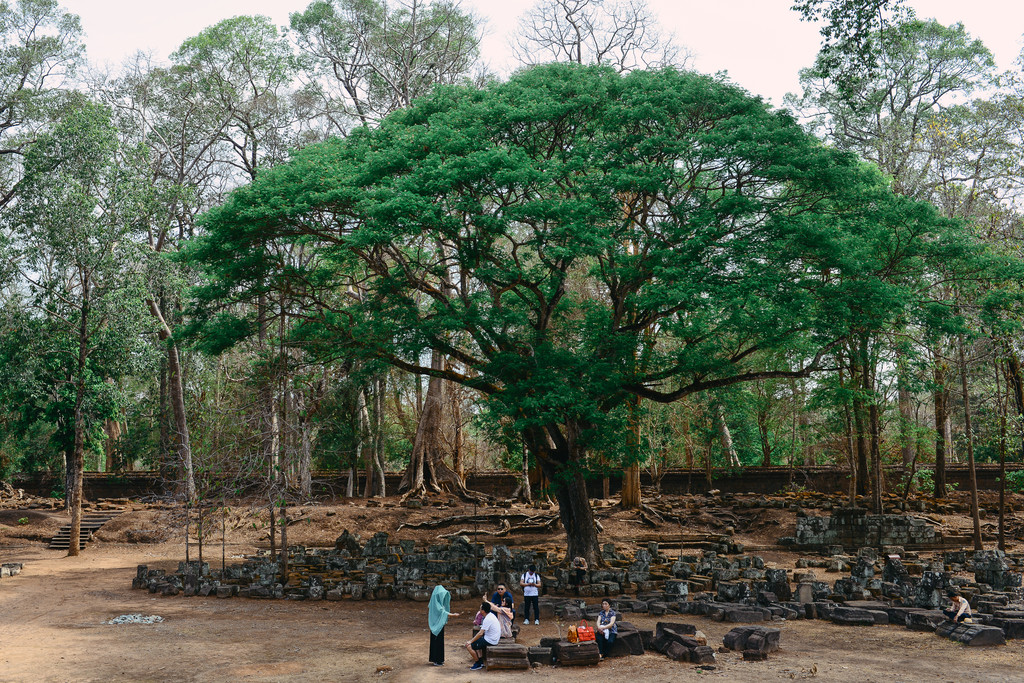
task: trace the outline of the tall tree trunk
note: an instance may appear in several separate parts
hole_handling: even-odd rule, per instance
[[[851,405],[851,401],[844,399],[843,404],[844,421],[850,470],[849,497],[848,503],[851,508],[856,506],[857,485],[858,481],[856,448],[853,419]],[[844,375],[841,363],[838,372],[838,379],[840,388],[845,390]]]
[[[715,415],[724,456],[729,466],[734,467],[740,466],[740,462],[737,455],[728,425],[725,418],[724,408],[720,402],[715,402]]]
[[[150,299],[148,303],[150,312],[158,323],[158,335],[166,347],[167,387],[168,397],[174,422],[174,428],[170,435],[171,447],[176,451],[178,465],[181,469],[181,492],[188,501],[196,500],[196,490],[189,430],[185,405],[183,377],[178,348],[172,337],[172,332],[156,300]]]
[[[622,487],[620,494],[620,505],[626,509],[635,509],[640,507],[642,502],[640,483],[640,465],[638,460],[641,444],[640,398],[632,397],[628,400],[629,420],[626,437],[627,441],[627,452],[633,461],[623,470]]]
[[[949,419],[949,398],[947,386],[947,366],[939,357],[936,350],[933,369],[935,429],[936,444],[935,449],[934,494],[935,498],[944,498],[946,494],[946,459],[949,452],[947,438]]]
[[[963,399],[964,403],[965,431],[967,439],[967,449],[970,478],[974,549],[978,551],[983,550],[980,522],[977,480],[974,456],[974,446],[969,395],[968,370],[965,354],[963,336],[960,337],[958,347],[958,351]]]
[[[108,473],[117,470],[116,456],[117,446],[122,434],[121,424],[116,420],[106,419],[104,423],[104,432],[106,437],[104,443],[104,471]]]
[[[399,487],[406,492],[405,497],[423,495],[427,490],[438,491],[445,489],[465,493],[464,483],[449,466],[444,462],[441,441],[443,390],[443,382],[439,377],[430,376],[419,420],[410,461]],[[436,349],[432,353],[431,368],[439,371],[443,366],[443,357]]]
[[[84,409],[86,384],[85,371],[88,355],[90,300],[91,286],[87,275],[83,283],[83,301],[80,311],[78,338],[78,354],[76,366],[74,416],[74,444],[72,458],[68,468],[69,482],[67,497],[70,501],[71,521],[68,556],[76,556],[80,554],[85,438],[85,424]]]
[[[882,514],[883,510],[882,496],[884,489],[882,477],[880,434],[879,399],[875,381],[876,363],[870,351],[869,340],[865,334],[860,341],[860,348],[863,395],[867,398],[868,421],[872,475],[872,506],[876,514]]]
[[[382,377],[375,378],[373,429],[372,428],[373,448],[372,454],[374,462],[375,479],[374,496],[386,497],[386,487],[384,463],[384,450],[383,419],[385,382]]]
[[[567,537],[567,560],[579,556],[584,557],[592,568],[600,564],[597,530],[582,468],[587,455],[578,448],[576,436],[581,430],[580,425],[568,424],[562,427],[550,426],[546,429],[534,428],[525,431],[523,437],[544,475],[554,486],[559,509],[559,517]]]
[[[167,478],[167,471],[171,458],[169,419],[170,413],[167,376],[167,355],[162,355],[160,360],[159,381],[158,418],[159,422],[159,466],[162,478]]]
[[[445,382],[448,396],[447,403],[450,409],[452,430],[452,446],[451,450],[452,460],[452,469],[461,480],[465,481],[463,460],[464,452],[464,436],[462,426],[462,387],[452,382]],[[450,363],[448,369],[453,369]]]
[[[374,466],[372,448],[367,449],[367,442],[370,438],[369,429],[369,420],[365,388],[361,388],[357,394],[356,409],[356,463],[361,459],[364,461],[365,479],[362,497],[369,498],[374,495]],[[370,458],[365,455],[366,450],[370,450]]]
[[[1016,351],[1010,343],[1005,343],[1004,347],[1006,352],[1006,369],[1007,389],[1012,397],[1019,424],[1024,424],[1024,376],[1022,372],[1021,361]],[[1020,430],[1018,445],[1018,461],[1024,461],[1024,430]]]
[[[771,458],[771,447],[768,428],[768,418],[767,411],[763,410],[757,410],[757,422],[761,448],[762,452],[762,467],[771,467],[772,463]]]
[[[905,375],[901,372],[898,390],[898,399],[900,418],[901,461],[904,468],[908,468],[914,460],[915,451],[912,426],[914,422],[913,408],[911,402],[912,394],[907,386]]]
[[[999,378],[1001,371],[1001,363],[997,360],[995,364],[995,390],[997,402],[997,410],[999,417],[999,465],[1000,469],[999,482],[999,507],[998,530],[998,549],[1005,551],[1005,509],[1006,471],[1005,467],[1006,461],[1006,443],[1007,437],[1006,400],[1001,390]]]
[[[866,368],[862,366],[862,359],[855,349],[855,344],[851,340],[848,357],[850,369],[851,386],[854,390],[852,398],[852,413],[855,430],[856,462],[856,494],[865,497],[868,493],[869,471],[868,465],[869,453],[868,419],[864,403],[865,397],[862,392]]]
[[[557,488],[556,495],[559,506],[559,516],[567,537],[567,559],[579,556],[585,557],[590,567],[598,566],[600,558],[597,531],[584,477],[582,473],[576,472],[569,475]]]
[[[524,440],[522,447],[522,457],[521,480],[519,490],[519,494],[526,503],[532,502],[532,494],[530,482],[529,467],[529,458],[528,449]]]
[[[857,495],[864,496],[868,495],[869,470],[868,463],[869,459],[870,441],[868,433],[869,427],[864,402],[858,392],[854,396],[852,403],[852,413],[855,431],[854,440],[856,455],[856,489]]]
[[[682,423],[684,455],[687,469],[692,469],[694,466],[694,451],[690,429],[689,417],[684,417]]]

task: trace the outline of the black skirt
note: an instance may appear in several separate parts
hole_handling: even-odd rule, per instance
[[[429,659],[430,662],[439,665],[444,663],[444,628],[436,635],[430,632]]]

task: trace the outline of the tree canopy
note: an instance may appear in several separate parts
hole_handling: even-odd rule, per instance
[[[446,88],[387,118],[379,128],[307,148],[232,195],[203,219],[208,235],[190,246],[186,257],[207,264],[211,277],[200,291],[201,315],[219,333],[251,330],[255,320],[234,315],[233,303],[252,298],[264,286],[304,298],[306,314],[298,335],[328,352],[360,354],[468,386],[482,393],[495,419],[513,422],[547,473],[568,492],[579,487],[590,453],[622,451],[621,440],[606,438],[624,421],[628,403],[638,397],[662,403],[748,380],[807,375],[853,330],[881,324],[913,306],[911,290],[933,254],[960,247],[953,224],[938,217],[932,207],[895,196],[874,169],[811,138],[787,115],[714,78],[671,69],[620,75],[607,68],[548,64],[484,89]],[[274,269],[274,254],[295,243],[316,252],[304,268]],[[567,492],[562,516],[571,537],[591,520]],[[428,349],[440,349],[451,362],[440,369],[423,362]],[[575,551],[590,554],[596,537],[582,536]],[[360,296],[333,295],[346,286],[361,290]]]

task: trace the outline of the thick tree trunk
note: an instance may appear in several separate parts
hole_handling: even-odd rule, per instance
[[[640,467],[639,463],[634,463],[624,469],[623,473],[622,490],[620,494],[621,506],[628,509],[635,509],[640,507],[642,503],[641,489],[640,484]]]
[[[407,497],[425,494],[428,489],[437,492],[445,489],[461,493],[465,493],[465,487],[462,481],[443,460],[441,433],[442,421],[443,381],[439,378],[430,376],[417,429],[410,461],[399,487]],[[435,350],[432,354],[431,369],[440,370],[443,366],[443,357]]]
[[[585,557],[590,567],[599,566],[600,557],[597,531],[592,509],[587,492],[586,482],[582,473],[577,472],[569,475],[565,481],[559,482],[556,495],[559,506],[560,520],[567,535],[567,558]]]
[[[567,537],[567,560],[579,556],[584,557],[592,568],[598,566],[600,561],[597,530],[582,468],[586,454],[575,450],[575,435],[581,431],[578,425],[568,425],[563,428],[552,426],[546,429],[532,429],[524,433],[523,437],[544,475],[554,487],[559,508],[559,516]]]
[[[103,471],[108,473],[116,470],[117,466],[116,457],[117,445],[122,435],[121,423],[115,420],[106,419],[104,423],[104,429],[105,437],[104,444],[104,462]]]

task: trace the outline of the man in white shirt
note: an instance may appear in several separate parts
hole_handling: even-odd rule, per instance
[[[501,627],[497,617],[492,611],[492,604],[486,601],[481,604],[479,613],[485,614],[480,629],[472,639],[464,644],[474,660],[471,670],[478,670],[483,668],[483,660],[488,646],[498,645],[501,635]]]
[[[539,589],[541,585],[541,578],[536,572],[536,566],[532,564],[528,566],[528,571],[522,575],[520,584],[523,589],[523,593],[525,605],[524,614],[524,625],[529,623],[529,617],[532,604],[534,615],[534,623],[539,625]]]

